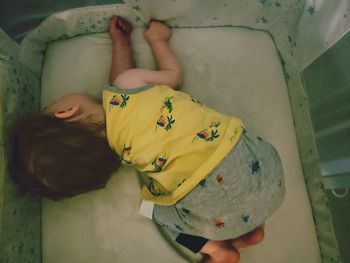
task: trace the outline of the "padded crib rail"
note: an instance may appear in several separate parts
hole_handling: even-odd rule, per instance
[[[53,41],[62,40],[78,36],[106,32],[108,27],[108,20],[112,15],[116,15],[128,18],[136,16],[134,9],[129,8],[124,4],[118,4],[114,5],[108,5],[96,7],[77,8],[52,15],[45,20],[36,28],[31,31],[23,40],[20,47],[19,60],[31,71],[38,76],[41,74],[42,64],[46,47],[46,43]],[[133,21],[133,26],[141,26],[142,24],[141,20]]]
[[[41,262],[41,219],[40,199],[21,190],[11,180],[9,176],[7,163],[10,152],[8,133],[8,128],[14,119],[30,111],[38,110],[39,106],[39,97],[40,93],[39,84],[39,79],[32,73],[16,60],[18,48],[17,44],[9,39],[2,30],[0,37],[0,44],[1,48],[0,52],[0,262],[7,262],[11,263],[20,262]]]
[[[0,27],[0,54],[7,56],[9,56],[17,59],[18,58],[19,46],[15,41],[13,41]]]

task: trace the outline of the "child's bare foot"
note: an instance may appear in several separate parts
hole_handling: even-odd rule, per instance
[[[110,18],[109,25],[109,35],[112,42],[121,45],[130,45],[130,37],[132,30],[132,25],[120,17],[114,16]]]
[[[238,250],[230,244],[229,244],[224,241],[217,241],[209,240],[204,246],[200,252],[204,253],[203,259],[201,263],[238,263],[240,259],[240,254]]]
[[[237,249],[245,248],[246,247],[255,245],[261,242],[264,238],[264,224],[263,224],[252,231],[246,234],[235,239],[233,239],[229,240],[229,244],[230,243]]]

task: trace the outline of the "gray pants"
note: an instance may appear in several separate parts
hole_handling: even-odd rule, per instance
[[[173,239],[180,233],[203,237],[212,240],[222,240],[235,238],[253,230],[264,222],[281,205],[285,191],[282,165],[278,154],[273,146],[259,137],[253,136],[244,131],[236,145],[211,173],[204,179],[188,194],[174,205],[170,206],[155,205],[153,212],[153,220],[161,226]]]

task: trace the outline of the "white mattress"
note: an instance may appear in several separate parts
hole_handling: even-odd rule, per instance
[[[241,251],[241,262],[293,263],[298,262],[316,263],[321,262],[310,206],[302,174],[285,80],[278,55],[271,38],[266,33],[238,28],[209,28],[205,29],[174,29],[171,42],[183,68],[184,77],[183,90],[198,98],[204,103],[225,113],[241,117],[247,129],[253,131],[274,144],[280,153],[285,171],[287,192],[285,200],[281,208],[266,223],[266,239],[258,246]],[[151,263],[175,262],[188,262],[178,253],[164,239],[150,220],[138,215],[140,199],[138,195],[139,186],[135,171],[131,168],[123,168],[113,176],[106,188],[59,202],[43,200],[42,220],[43,226],[43,262],[52,263],[139,262]],[[111,56],[111,43],[106,33],[53,42],[49,44],[46,51],[42,77],[42,105],[47,105],[62,95],[74,91],[85,91],[100,99],[102,88],[107,85]],[[143,39],[141,29],[133,31],[133,46],[136,64],[141,67],[154,68],[154,62],[149,48]]]

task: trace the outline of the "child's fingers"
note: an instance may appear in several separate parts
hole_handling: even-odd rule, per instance
[[[121,31],[125,31],[126,30],[126,26],[123,20],[122,19],[118,19],[117,21],[117,25],[116,25]]]
[[[122,34],[129,35],[132,30],[132,25],[130,23],[123,19],[119,17],[117,23],[117,27],[124,33]]]
[[[151,20],[149,23],[148,27],[146,27],[145,32],[159,32],[163,33],[169,31],[171,31],[170,27],[167,26],[164,22],[157,20]]]
[[[118,18],[117,16],[114,16],[110,17],[109,21],[109,25],[110,27],[116,25]]]
[[[155,22],[156,23],[160,23],[164,24],[165,21],[154,19],[152,19],[151,18],[150,23]]]
[[[130,30],[131,32],[132,27],[130,23],[120,18],[118,20],[118,26],[121,30],[126,32],[127,34]]]
[[[122,28],[120,29],[124,29],[125,26],[131,26],[131,24],[126,20],[121,17],[117,16],[111,16],[109,20],[109,24],[112,25],[118,26],[118,25]]]
[[[152,19],[147,23],[146,28],[147,30],[153,23],[153,25],[156,24],[160,24],[158,23],[163,24],[165,25],[165,21],[154,19]]]
[[[113,16],[110,18],[109,29],[110,34],[116,34],[118,30],[119,31],[121,32],[125,35],[129,35],[131,33],[132,29],[132,25],[128,22],[122,18],[118,16]]]

